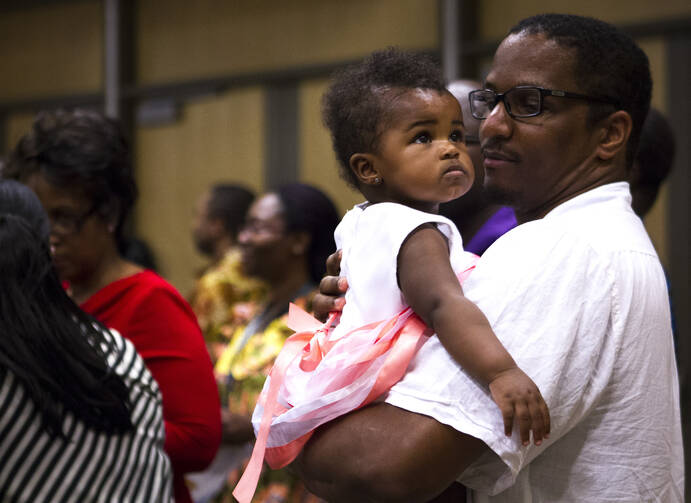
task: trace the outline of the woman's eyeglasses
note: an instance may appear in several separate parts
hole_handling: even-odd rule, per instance
[[[95,203],[87,211],[81,214],[77,214],[63,210],[52,212],[48,215],[51,226],[51,232],[54,234],[64,236],[76,234],[80,232],[89,217],[90,217],[99,209],[99,204]]]

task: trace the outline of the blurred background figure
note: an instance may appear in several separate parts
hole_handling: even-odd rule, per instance
[[[241,185],[216,184],[203,194],[197,202],[192,229],[192,234],[197,250],[210,259],[210,263],[201,273],[191,297],[191,305],[196,314],[213,363],[218,359],[238,325],[244,319],[243,310],[246,310],[246,302],[255,303],[261,300],[266,293],[266,289],[260,281],[250,278],[242,272],[241,253],[237,243],[238,233],[244,222],[246,213],[255,196],[251,191]]]
[[[1,180],[0,188],[0,334],[0,501],[45,501],[84,502],[135,501],[172,502],[172,474],[169,460],[163,449],[165,433],[159,388],[131,343],[105,327],[81,310],[65,292],[51,262],[48,240],[50,226],[39,201],[31,190],[16,181]]]
[[[157,261],[154,253],[150,246],[144,239],[133,236],[125,237],[126,241],[123,253],[123,258],[128,261],[132,262],[146,269],[149,269],[156,272],[158,271]]]
[[[635,212],[642,218],[649,212],[656,200],[661,186],[671,171],[673,164],[676,147],[676,143],[673,130],[664,115],[658,110],[651,107],[642,129],[638,150],[634,160],[629,180],[632,197],[632,206]]]
[[[264,301],[253,306],[244,324],[235,331],[226,350],[216,364],[216,373],[226,378],[227,388],[224,392],[228,405],[223,411],[223,443],[226,457],[226,484],[220,501],[232,501],[230,493],[236,484],[251,453],[254,440],[251,416],[265,380],[286,338],[293,333],[286,325],[289,303],[295,303],[307,311],[311,311],[311,300],[325,271],[325,260],[335,249],[333,233],[340,218],[331,200],[319,190],[309,185],[296,183],[283,186],[262,196],[251,205],[245,223],[237,238],[242,252],[242,265],[246,274],[262,279],[268,285],[268,293]],[[267,470],[261,477],[253,502],[311,502],[320,500],[307,492],[301,482],[285,470]]]
[[[133,178],[129,147],[118,122],[91,111],[41,113],[35,120],[30,132],[23,136],[11,153],[2,174],[27,184],[38,196],[50,220],[50,244],[53,260],[59,275],[80,307],[110,328],[114,328],[133,343],[158,383],[162,394],[165,425],[165,449],[172,463],[174,475],[174,494],[177,502],[192,502],[182,476],[189,471],[203,469],[211,462],[219,445],[221,432],[218,395],[211,364],[197,321],[190,306],[171,285],[153,272],[125,259],[122,255],[126,242],[124,224],[138,192]]]
[[[453,221],[456,225],[463,239],[464,250],[480,255],[498,238],[517,224],[515,216],[512,209],[493,202],[490,195],[483,189],[484,179],[484,170],[480,148],[479,129],[480,121],[473,117],[469,109],[468,92],[482,88],[481,83],[473,80],[457,80],[449,84],[448,89],[454,95],[461,105],[466,134],[465,138],[468,150],[475,169],[475,180],[471,189],[463,196],[457,199],[440,205],[439,213]]]

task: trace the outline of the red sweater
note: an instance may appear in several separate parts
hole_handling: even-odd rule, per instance
[[[221,439],[220,405],[211,362],[195,316],[190,306],[170,284],[151,271],[145,271],[114,282],[101,289],[80,306],[107,326],[117,330],[134,344],[159,386],[162,396],[166,432],[165,449],[172,462],[175,499],[177,503],[192,503],[191,498],[184,481],[183,473],[202,470],[213,460]]]

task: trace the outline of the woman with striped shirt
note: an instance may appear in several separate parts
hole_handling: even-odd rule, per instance
[[[163,449],[165,434],[159,389],[134,347],[116,332],[110,332],[79,308],[66,294],[52,266],[48,243],[49,224],[39,201],[30,189],[14,181],[0,181],[0,331],[0,461],[0,501],[37,502],[172,502],[171,464]]]

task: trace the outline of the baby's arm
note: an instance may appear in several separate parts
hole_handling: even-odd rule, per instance
[[[511,434],[514,417],[518,420],[521,439],[524,444],[528,443],[531,429],[536,446],[549,434],[550,428],[549,412],[539,390],[530,378],[519,369],[513,359],[494,334],[487,319],[476,305],[464,297],[461,287],[450,265],[448,243],[439,230],[431,224],[425,224],[412,232],[401,247],[398,257],[398,280],[406,301],[412,308],[436,333],[445,348],[451,355],[470,375],[489,386],[493,398],[502,412],[506,435]]]

